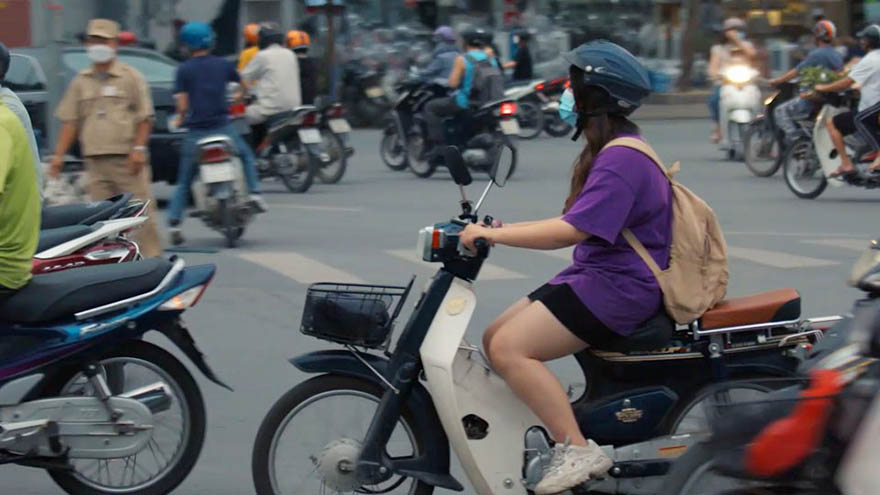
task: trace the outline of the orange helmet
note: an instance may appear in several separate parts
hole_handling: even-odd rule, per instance
[[[247,43],[253,45],[257,44],[258,40],[259,32],[260,28],[258,24],[254,23],[250,23],[245,26],[244,31],[244,37]]]
[[[287,44],[289,48],[294,49],[304,49],[310,47],[310,39],[309,35],[304,31],[296,30],[292,30],[287,32]]]

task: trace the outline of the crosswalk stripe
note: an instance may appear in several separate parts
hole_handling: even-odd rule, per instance
[[[235,254],[240,258],[272,270],[301,284],[310,284],[320,282],[357,283],[365,283],[361,278],[303,255],[291,251],[277,252],[267,252],[242,252]]]
[[[740,259],[776,268],[807,268],[838,265],[840,262],[797,255],[783,252],[752,248],[741,247],[728,245],[727,252],[729,257]]]
[[[861,252],[869,246],[869,242],[862,239],[827,238],[823,239],[811,239],[801,240],[800,242],[814,245],[825,246],[852,251]]]
[[[498,280],[510,280],[527,279],[529,277],[521,273],[488,263],[484,263],[479,276],[479,280],[485,281]],[[435,271],[439,268],[439,264],[426,262],[418,259],[414,250],[410,249],[397,249],[393,250],[387,250],[384,252],[396,258],[408,261],[421,266],[430,271]]]

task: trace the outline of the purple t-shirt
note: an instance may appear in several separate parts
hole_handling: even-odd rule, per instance
[[[623,228],[629,228],[644,245],[661,268],[667,268],[671,238],[671,187],[663,174],[652,160],[640,152],[626,147],[616,146],[602,151],[595,159],[587,180],[575,203],[562,219],[591,236],[576,246],[573,255],[573,264],[551,280],[551,284],[568,284],[592,313],[610,329],[622,335],[629,335],[661,308],[662,296],[658,283],[648,267],[621,235]]]

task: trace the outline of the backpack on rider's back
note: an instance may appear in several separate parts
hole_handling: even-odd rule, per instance
[[[468,98],[471,105],[480,106],[490,102],[498,100],[504,97],[504,76],[500,68],[493,64],[491,57],[483,60],[477,60],[467,53],[463,57],[472,65],[473,75],[472,83]]]

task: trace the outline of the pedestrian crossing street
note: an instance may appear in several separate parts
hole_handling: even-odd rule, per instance
[[[848,265],[855,261],[855,254],[869,245],[867,240],[848,238],[814,238],[794,239],[786,243],[786,251],[739,245],[735,242],[743,239],[728,239],[728,256],[732,264],[746,263],[774,269],[814,269]],[[234,256],[273,271],[298,283],[307,285],[318,282],[329,281],[344,283],[364,283],[372,278],[367,274],[352,273],[341,268],[313,253],[305,254],[295,251],[235,251]],[[557,266],[561,270],[571,258],[572,248],[553,251],[518,251],[506,250],[505,256],[497,256],[484,265],[479,278],[480,282],[495,281],[511,281],[531,279],[544,279],[553,274],[544,265]],[[392,258],[394,262],[403,262],[402,270],[426,275],[435,272],[440,265],[422,261],[413,248],[382,250],[372,254],[363,254],[358,258],[369,262],[372,256],[384,256]],[[811,253],[822,252],[821,256],[809,256],[794,253],[805,250]],[[496,264],[497,258],[503,258],[501,264]],[[387,266],[387,259],[380,264]]]

